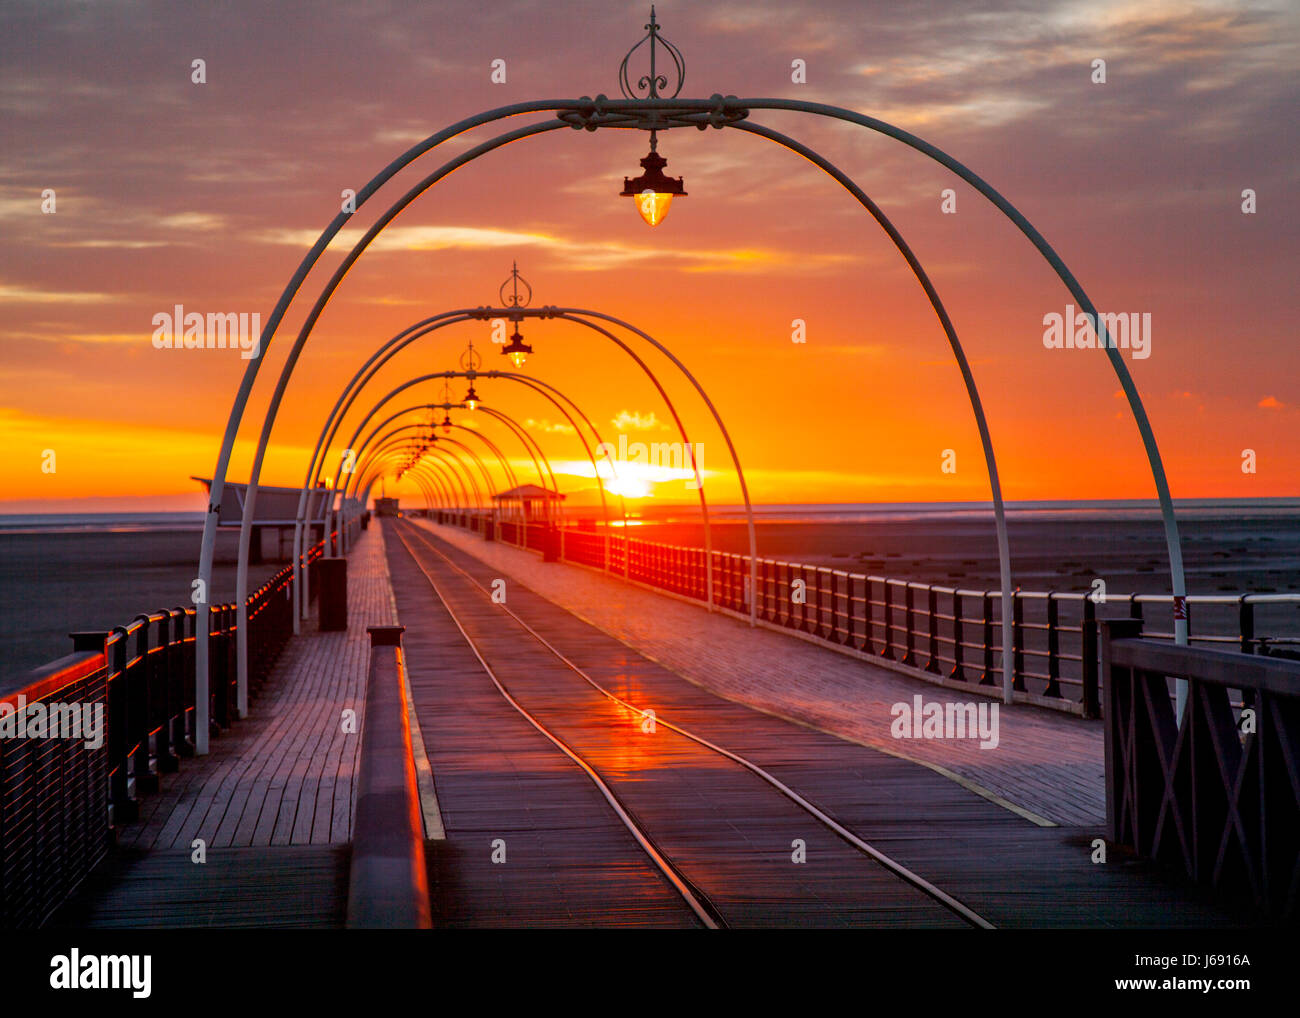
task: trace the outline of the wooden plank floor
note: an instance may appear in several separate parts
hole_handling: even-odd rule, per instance
[[[119,850],[112,866],[98,869],[46,927],[57,929],[110,928],[341,928],[345,921],[350,852],[347,845],[310,845],[267,848],[232,848],[208,852],[205,864],[194,864],[188,851]]]
[[[403,647],[416,713],[432,768],[446,839],[427,843],[431,896],[436,927],[581,927],[585,926],[682,927],[697,925],[691,913],[617,819],[594,785],[501,697],[441,606],[435,600],[425,579],[395,538],[389,537],[389,560],[399,613],[404,626]],[[493,842],[504,842],[505,862],[493,862]]]
[[[710,899],[730,926],[841,926],[962,928],[966,923],[834,836],[822,837],[815,823],[759,778],[665,728],[652,737],[642,733],[639,721],[576,678],[478,591],[430,556],[421,555],[467,630],[511,694],[595,768],[683,874]],[[569,875],[581,882],[598,878],[602,893],[594,919],[602,925],[622,925],[627,899],[624,855],[638,851],[630,836],[623,836],[621,853],[592,839],[595,825],[613,814],[598,798],[581,814],[550,798],[539,812],[535,797],[552,775],[585,781],[576,767],[534,731],[524,731],[528,754],[521,768],[519,749],[497,742],[494,721],[481,712],[512,711],[473,658],[421,574],[402,559],[397,541],[389,537],[390,566],[407,635],[437,633],[440,653],[435,657],[408,639],[407,652],[417,710],[431,706],[423,688],[428,672],[442,673],[444,696],[422,727],[430,750],[449,841],[460,842],[463,823],[482,857],[493,837],[511,843],[518,818],[497,815],[506,785],[526,784],[530,791],[527,825],[553,839],[547,875],[557,881]],[[540,880],[512,872],[509,864],[499,867],[500,889],[492,908],[532,925]],[[441,756],[447,719],[468,726],[473,752],[454,779]],[[793,842],[802,837],[817,845],[807,864],[792,861]],[[605,642],[610,639],[571,618],[571,624]],[[447,662],[454,657],[469,663],[448,676]],[[463,796],[471,817],[462,820],[458,801]]]
[[[342,732],[342,710],[356,710],[359,730],[364,717],[365,681],[369,657],[368,625],[392,624],[394,618],[381,530],[373,526],[349,553],[349,629],[344,632],[317,632],[314,621],[304,622],[304,633],[290,641],[258,696],[250,704],[250,715],[212,743],[209,757],[186,760],[178,774],[164,777],[160,794],[142,798],[140,822],[123,827],[118,837],[121,847],[147,849],[188,848],[195,838],[213,847],[347,843],[350,837],[353,797],[352,784],[360,743],[359,735]]]
[[[178,774],[163,776],[161,792],[141,798],[140,821],[119,828],[117,847],[55,919],[62,926],[341,926],[346,903],[347,855],[354,805],[353,786],[361,735],[342,732],[342,710],[356,710],[358,734],[363,724],[370,641],[365,627],[396,621],[381,529],[372,526],[349,553],[349,629],[341,633],[319,633],[313,619],[290,641],[259,694],[250,702],[250,716],[212,742],[209,756],[184,760]],[[208,861],[200,866],[189,861],[194,840],[205,842]]]
[[[1230,910],[1141,862],[1115,857],[1102,866],[1090,862],[1095,829],[1039,827],[924,767],[750,709],[701,689],[517,583],[507,581],[508,605],[597,681],[619,695],[757,762],[884,851],[965,902],[1000,927],[1197,927],[1252,923],[1248,912]],[[602,772],[666,851],[737,925],[945,925],[901,896],[873,863],[862,871],[862,857],[786,800],[768,801],[768,785],[659,726],[654,736],[641,733],[640,718],[612,704],[564,668],[484,597],[432,555],[421,556],[487,658],[516,696]],[[443,542],[438,547],[486,586],[502,573]],[[400,588],[412,599],[422,575],[404,566]],[[793,866],[790,845],[798,837],[807,844],[808,862]],[[390,554],[396,578],[401,548],[390,536]],[[408,640],[427,623],[413,625],[404,607]],[[462,676],[464,690],[472,685],[472,668]]]
[[[500,576],[508,576],[696,684],[719,695],[879,749],[943,768],[1058,825],[1097,827],[1105,822],[1103,741],[1101,723],[1024,705],[1000,708],[1000,742],[997,752],[982,751],[976,744],[890,738],[891,707],[920,693],[926,702],[978,702],[978,696],[938,687],[776,631],[751,628],[744,622],[580,566],[542,562],[538,555],[499,542],[489,543],[461,529],[418,521],[419,525],[492,565]]]

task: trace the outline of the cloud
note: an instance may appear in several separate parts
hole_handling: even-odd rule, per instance
[[[76,303],[83,304],[108,302],[120,299],[112,294],[46,290],[17,286],[0,284],[0,303]]]
[[[529,418],[524,421],[525,427],[535,429],[548,434],[574,434],[575,430],[571,425],[549,421],[544,419],[540,420]]]
[[[639,245],[615,241],[580,241],[545,232],[457,226],[392,226],[380,233],[367,248],[367,253],[418,252],[460,250],[540,249],[557,255],[563,268],[579,270],[615,269],[650,262],[682,263],[686,271],[733,271],[777,269],[787,273],[795,270],[811,271],[830,264],[852,261],[854,256],[823,252],[810,255],[807,251],[783,251],[767,248],[706,249]],[[320,235],[313,230],[279,228],[260,232],[256,237],[264,243],[307,249],[314,245]],[[352,248],[364,235],[361,230],[343,229],[331,242],[328,249],[340,251]]]
[[[1284,407],[1286,404],[1280,401],[1273,396],[1269,395],[1259,401],[1257,405],[1261,408],[1274,409]]]
[[[670,430],[665,424],[659,422],[654,412],[652,411],[644,415],[637,411],[622,410],[611,422],[616,429],[621,432],[632,430],[642,431],[657,430],[665,431]]]

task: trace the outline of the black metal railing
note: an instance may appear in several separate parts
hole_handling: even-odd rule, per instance
[[[1112,841],[1177,868],[1197,882],[1244,895],[1266,912],[1293,921],[1300,916],[1300,662],[1213,648],[1179,646],[1143,638],[1140,620],[1104,622],[1101,640],[1106,693],[1105,752],[1108,827]],[[1181,720],[1177,717],[1174,683],[1186,681],[1186,702]]]
[[[113,827],[139,818],[139,798],[158,789],[161,775],[177,771],[182,760],[194,754],[196,608],[178,607],[141,615],[107,633],[73,633],[73,653],[0,686],[0,702],[15,708],[0,715],[0,928],[29,928],[39,925],[58,907],[111,846]],[[293,631],[293,567],[285,566],[248,597],[249,686],[254,691],[265,680]],[[215,735],[235,722],[237,613],[233,603],[214,605],[209,614],[210,720]],[[74,707],[84,719],[100,716],[100,746],[88,746],[83,723],[82,737],[70,738],[62,728],[54,738],[48,720],[57,712],[70,721]],[[320,541],[303,556],[309,567],[324,551]],[[24,724],[39,714],[48,722],[40,733]]]
[[[756,564],[757,591],[752,593],[748,556],[716,551],[712,555],[712,601],[720,609],[748,618],[752,596],[756,618],[762,625],[792,631],[845,652],[871,657],[939,683],[1001,687],[1001,591],[952,587],[762,558]],[[1012,599],[1012,686],[1017,699],[1090,717],[1100,717],[1102,704],[1097,621],[1108,618],[1138,618],[1148,625],[1147,637],[1173,640],[1173,600],[1170,595],[1136,594],[1099,598],[1080,592],[1015,590]],[[1192,644],[1279,657],[1300,656],[1300,596],[1271,594],[1188,596],[1187,601]],[[644,541],[618,531],[608,534],[563,527],[563,557],[568,561],[594,567],[694,600],[708,600],[708,556],[703,549]],[[523,546],[520,525],[500,523],[500,540]],[[530,525],[529,548],[540,550],[534,530]]]

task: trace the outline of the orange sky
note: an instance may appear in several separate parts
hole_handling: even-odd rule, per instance
[[[190,474],[209,475],[245,361],[233,350],[157,350],[150,341],[153,315],[172,309],[270,314],[279,292],[339,200],[411,143],[467,113],[529,98],[616,92],[617,62],[640,34],[639,7],[564,12],[536,4],[494,36],[472,16],[437,20],[414,7],[384,26],[355,11],[342,24],[313,23],[288,51],[279,26],[231,28],[204,16],[169,12],[127,60],[93,12],[64,31],[16,24],[34,37],[30,53],[0,62],[6,134],[0,192],[0,428],[13,465],[0,483],[0,512],[61,508],[88,496],[160,497],[197,492]],[[915,131],[969,164],[1038,224],[1103,310],[1151,313],[1151,357],[1127,360],[1159,438],[1175,498],[1297,495],[1300,358],[1294,346],[1295,17],[1256,9],[1230,20],[1218,6],[1098,5],[1088,18],[1063,5],[1036,18],[943,19],[878,12],[874,30],[850,7],[786,24],[787,5],[746,4],[705,11],[661,4],[659,21],[689,61],[686,94],[784,95],[857,108]],[[514,259],[541,303],[588,307],[628,319],[669,345],[703,382],[736,441],[756,502],[971,500],[989,495],[978,440],[959,374],[925,296],[883,233],[838,185],[800,158],[738,131],[666,131],[658,148],[690,192],[651,230],[618,192],[647,148],[643,132],[560,130],[486,156],[416,201],[353,270],[319,322],[286,396],[262,480],[298,485],[321,421],[352,371],[384,340],[429,313],[493,303]],[[1010,500],[1145,497],[1154,493],[1136,430],[1108,363],[1097,351],[1045,349],[1043,316],[1064,311],[1069,295],[1019,232],[949,172],[882,136],[785,114],[754,116],[825,151],[885,207],[931,273],[975,368]],[[624,353],[583,328],[535,321],[522,330],[535,351],[524,370],[569,393],[611,441],[674,441],[665,404]],[[306,309],[361,229],[438,161],[428,155],[365,205],[313,274],[266,355],[230,477],[242,480],[273,384]],[[409,347],[366,389],[365,407],[408,376],[452,368],[471,337],[493,367],[507,368],[481,322],[450,327]],[[701,447],[711,501],[739,500],[724,442],[697,397],[666,361],[638,341]],[[530,427],[558,468],[584,455],[552,406],[518,386],[483,379],[479,395]],[[480,426],[535,480],[519,442],[479,415]],[[1110,81],[1092,85],[1087,67],[1096,53],[1110,57]],[[694,499],[681,480],[655,486],[658,501]],[[190,83],[189,53],[208,54],[208,82]],[[489,62],[501,55],[511,68],[506,84],[491,84]],[[808,85],[788,80],[792,57],[808,60]],[[1241,214],[1242,188],[1258,191],[1259,212]],[[43,189],[57,190],[57,213],[41,214]],[[941,213],[941,192],[956,190],[957,214]],[[807,343],[791,342],[792,320],[806,321]],[[1242,473],[1245,449],[1256,451],[1257,473]],[[574,492],[592,483],[572,475],[560,484]],[[950,448],[957,472],[940,470]]]

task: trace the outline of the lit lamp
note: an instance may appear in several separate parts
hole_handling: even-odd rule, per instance
[[[667,215],[673,198],[686,196],[683,177],[673,178],[664,175],[663,170],[667,161],[657,153],[657,132],[651,130],[650,153],[639,161],[645,172],[635,178],[625,178],[625,184],[621,196],[635,197],[638,211],[645,222],[651,226],[657,226]]]
[[[502,354],[508,356],[516,369],[523,366],[527,355],[533,352],[532,346],[523,343],[521,335],[517,329],[510,338],[510,342],[502,348]]]
[[[452,428],[452,422],[450,421],[449,414],[444,410],[444,419],[441,423],[442,428],[445,435],[450,435]]]
[[[463,401],[469,411],[473,411],[476,409],[479,399],[471,382],[469,386],[468,391]]]

